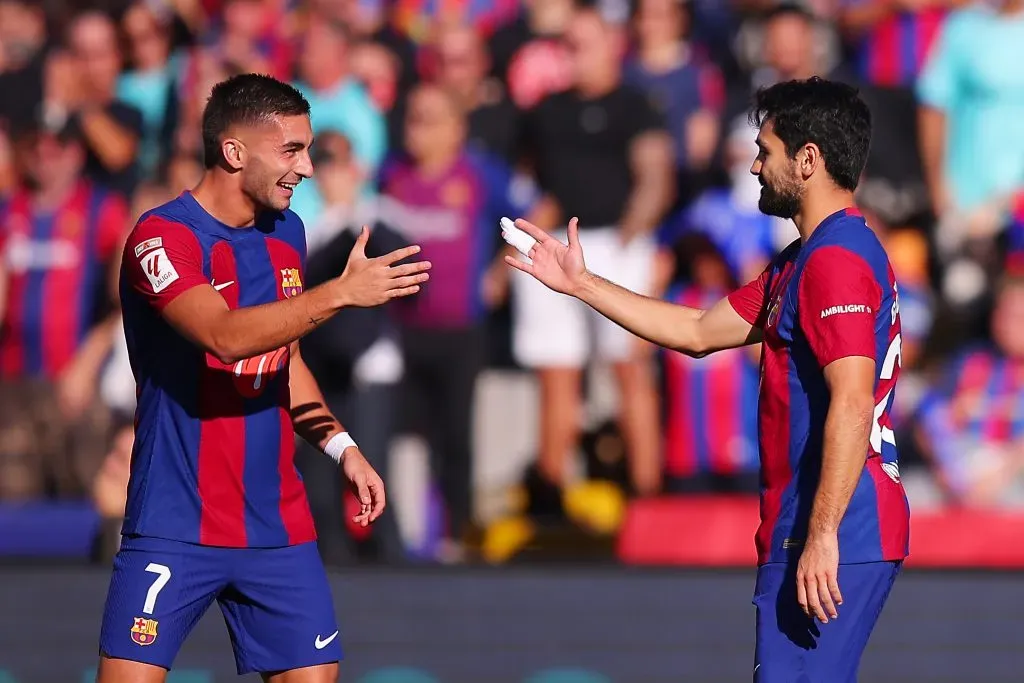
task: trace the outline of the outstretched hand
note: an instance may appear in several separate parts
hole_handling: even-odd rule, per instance
[[[583,254],[578,235],[578,219],[574,217],[569,222],[567,228],[568,244],[563,243],[545,231],[523,219],[516,219],[515,226],[537,240],[527,254],[531,262],[524,262],[511,255],[505,255],[505,263],[532,276],[554,291],[574,296],[587,273]]]
[[[386,497],[384,484],[381,478],[357,448],[346,449],[342,465],[343,473],[360,505],[360,512],[353,517],[353,522],[363,527],[367,526],[380,517],[386,505]]]
[[[368,258],[365,252],[370,232],[364,225],[351,252],[345,270],[336,281],[341,289],[346,306],[370,307],[382,304],[394,298],[409,296],[418,292],[421,284],[429,279],[427,271],[432,266],[428,260],[400,265],[395,264],[419,252],[420,246],[405,247],[375,258]]]

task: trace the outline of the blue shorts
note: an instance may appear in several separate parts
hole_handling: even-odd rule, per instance
[[[276,548],[219,548],[154,538],[125,538],[115,559],[101,627],[100,655],[152,664],[169,670],[182,643],[215,599],[219,604],[231,637],[238,674],[287,670],[339,661],[342,655],[332,597],[326,574],[315,543]]]
[[[759,566],[753,603],[757,607],[754,683],[856,683],[860,659],[901,567],[901,562],[875,562],[871,563],[839,565],[838,582],[843,604],[837,607],[839,617],[824,624],[805,615],[796,601],[796,563],[773,563]]]

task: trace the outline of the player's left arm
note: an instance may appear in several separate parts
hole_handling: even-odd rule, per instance
[[[367,461],[341,423],[329,409],[317,382],[302,357],[299,342],[293,342],[290,346],[290,359],[289,363],[291,415],[294,430],[297,435],[340,464],[345,475],[361,505],[360,512],[353,521],[364,526],[374,522],[383,512],[386,503],[384,482]]]
[[[875,321],[882,298],[881,289],[868,263],[858,254],[838,246],[827,246],[814,251],[805,266],[798,286],[800,327],[823,372],[829,395],[829,404],[824,427],[821,473],[813,501],[805,545],[797,570],[798,599],[805,612],[825,622],[837,616],[836,605],[842,602],[837,580],[839,558],[838,529],[863,470],[868,453],[871,425],[873,419],[876,352]]]

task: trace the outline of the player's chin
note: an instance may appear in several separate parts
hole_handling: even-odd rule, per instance
[[[280,185],[275,185],[274,189],[271,193],[267,203],[273,209],[277,211],[283,211],[289,208],[294,193],[294,189],[283,187]]]

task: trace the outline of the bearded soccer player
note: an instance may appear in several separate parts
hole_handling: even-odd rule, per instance
[[[354,521],[365,526],[379,517],[386,503],[383,483],[330,411],[300,354],[297,341],[345,306],[372,306],[415,293],[427,278],[428,262],[398,264],[419,250],[412,246],[372,260],[365,257],[365,227],[342,275],[304,293],[302,285],[306,249],[303,224],[288,208],[295,185],[312,175],[309,105],[295,89],[269,77],[249,74],[227,80],[214,87],[202,117],[206,173],[196,188],[143,215],[126,243],[121,272],[121,297],[126,338],[139,393],[135,439],[121,549],[116,556],[101,629],[99,683],[162,683],[189,631],[216,599],[231,635],[239,675],[255,671],[273,683],[334,683],[341,651],[330,589],[315,543],[315,531],[304,487],[293,462],[296,433],[320,448],[339,465],[362,505]]]
[[[757,608],[754,680],[760,683],[792,683],[797,675],[808,683],[854,683],[860,658],[908,550],[909,506],[900,478],[890,415],[900,364],[901,332],[897,286],[886,252],[854,206],[854,193],[867,156],[871,132],[869,109],[852,87],[815,78],[781,83],[759,92],[752,115],[759,153],[750,169],[763,185],[759,205],[763,213],[792,219],[801,235],[754,280],[704,311],[637,295],[587,271],[574,220],[569,223],[567,246],[524,220],[516,223],[536,240],[525,261],[507,256],[508,264],[532,275],[552,289],[576,297],[635,334],[657,344],[695,356],[763,341],[759,403],[759,445],[761,470],[761,523],[755,539],[759,558],[754,604]]]

